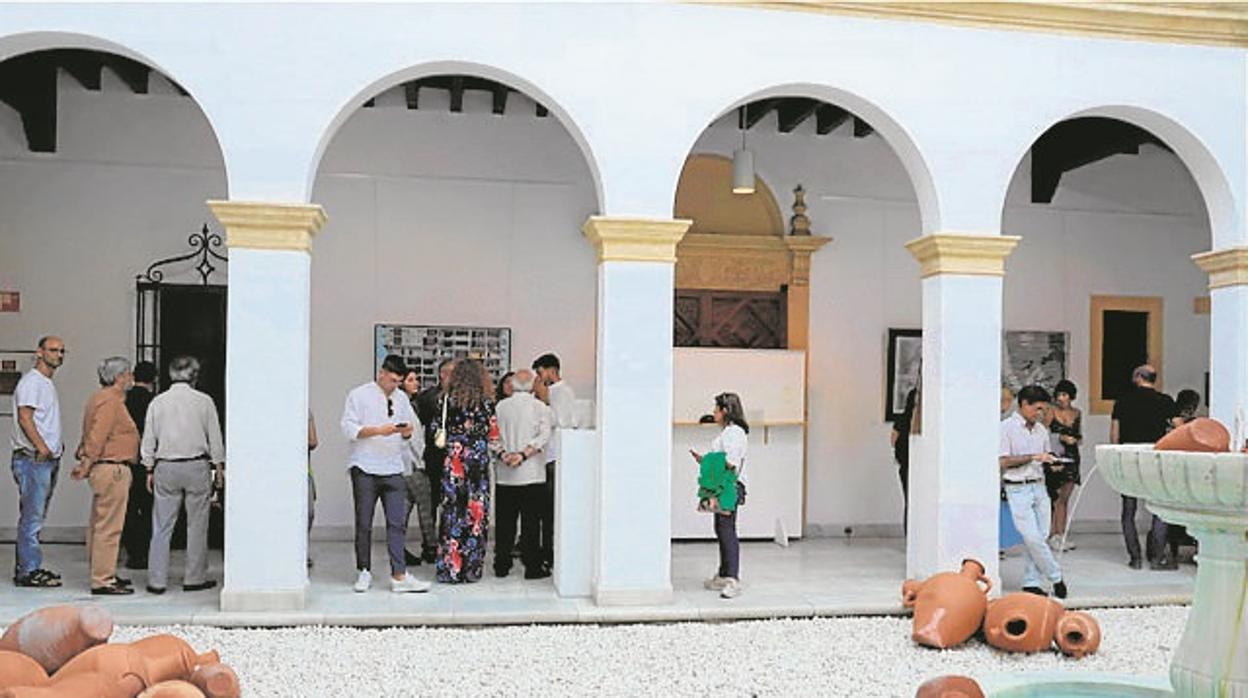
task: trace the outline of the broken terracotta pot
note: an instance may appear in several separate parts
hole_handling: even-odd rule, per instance
[[[982,624],[987,606],[987,594],[992,585],[982,564],[978,560],[966,559],[959,572],[939,573],[919,584],[910,579],[902,585],[903,605],[914,609],[912,638],[916,643],[941,649],[955,646],[967,640]]]
[[[185,641],[172,635],[163,634],[146,637],[130,643],[131,647],[145,658],[148,676],[152,684],[173,680],[188,681],[196,668],[203,665],[219,663],[220,658],[216,650],[199,654]]]
[[[196,669],[189,680],[209,698],[240,698],[241,690],[239,680],[236,673],[228,666],[220,662],[205,664]]]
[[[19,652],[0,650],[0,689],[19,686],[29,686],[36,687],[45,685],[50,681],[46,672],[40,664],[28,656]]]
[[[1011,652],[1035,652],[1051,648],[1058,621],[1064,612],[1063,605],[1046,597],[1025,592],[1015,592],[1004,596],[990,603],[983,621],[983,629],[986,641],[995,648]]]
[[[204,693],[194,685],[188,682],[180,680],[171,680],[158,683],[150,687],[138,695],[138,698],[205,698]]]
[[[919,686],[914,698],[984,698],[985,695],[977,682],[969,677],[958,675],[947,675],[930,679]]]
[[[53,674],[72,658],[88,648],[104,643],[113,633],[113,621],[108,612],[100,608],[60,605],[42,608],[23,616],[10,626],[0,638],[0,650],[17,651],[29,656],[41,665],[48,674]]]
[[[1154,450],[1209,452],[1228,452],[1230,448],[1230,435],[1226,427],[1216,420],[1208,418],[1197,418],[1192,421],[1177,427],[1155,443]]]
[[[0,698],[132,698],[142,689],[142,685],[132,679],[120,683],[112,681],[110,677],[94,672],[81,672],[47,685],[38,687],[30,686],[14,687],[0,690]]]
[[[1066,611],[1057,622],[1055,640],[1060,651],[1068,656],[1079,658],[1095,653],[1099,647],[1101,636],[1099,624],[1091,615],[1080,611]]]
[[[145,657],[127,644],[105,644],[90,648],[73,658],[52,676],[52,687],[56,686],[78,674],[93,674],[101,676],[108,683],[123,686],[128,690],[126,695],[132,696],[153,683],[149,678]]]

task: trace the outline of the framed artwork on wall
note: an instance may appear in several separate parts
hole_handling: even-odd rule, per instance
[[[918,329],[906,329],[890,328],[888,332],[886,356],[885,422],[893,422],[901,416],[904,410],[906,397],[910,390],[918,387],[921,373],[922,349],[922,331]]]
[[[374,328],[374,373],[378,369],[387,354],[399,354],[408,365],[417,369],[422,388],[437,384],[437,366],[442,360],[470,358],[481,361],[491,378],[497,380],[508,371],[511,364],[511,328],[490,327],[403,325],[395,324],[376,324]]]
[[[1015,393],[1024,385],[1039,384],[1052,391],[1056,383],[1068,375],[1069,361],[1069,333],[1060,331],[1005,331],[1002,338],[1001,385],[1010,387]],[[922,330],[890,328],[888,332],[886,359],[885,422],[893,422],[903,414],[907,395],[910,390],[919,387],[921,379],[922,345]]]
[[[12,395],[23,373],[30,369],[33,365],[33,358],[36,353],[32,350],[0,350],[0,396],[7,396]],[[0,417],[13,416],[11,411],[12,407],[11,400],[0,400]]]
[[[1068,375],[1068,333],[1051,331],[1007,331],[1002,342],[1002,385],[1016,392],[1026,385],[1039,385],[1052,392],[1057,383]]]

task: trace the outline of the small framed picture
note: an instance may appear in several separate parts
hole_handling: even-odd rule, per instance
[[[922,331],[918,329],[906,329],[890,328],[888,332],[886,358],[885,422],[894,422],[903,414],[907,395],[913,389],[917,389],[921,378],[922,346]]]

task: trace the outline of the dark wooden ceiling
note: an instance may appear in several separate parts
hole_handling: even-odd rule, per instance
[[[63,70],[87,90],[101,91],[102,68],[107,67],[120,78],[133,94],[148,94],[151,71],[149,66],[118,55],[96,51],[73,49],[56,49],[29,53],[0,62],[0,101],[15,109],[21,118],[29,150],[36,152],[56,152],[56,132],[58,99],[57,90],[58,71]],[[174,82],[169,81],[182,96],[186,96],[186,91]]]
[[[102,71],[107,66],[135,94],[148,94],[151,67],[116,54],[78,49],[57,49],[29,53],[0,62],[0,100],[19,113],[30,152],[55,152],[57,143],[58,71],[63,70],[87,90],[100,91]],[[1149,132],[1120,120],[1098,117],[1083,117],[1060,122],[1041,135],[1031,148],[1031,199],[1033,203],[1051,203],[1064,173],[1118,154],[1138,155],[1140,146],[1148,143],[1168,150],[1167,146]],[[812,118],[815,122],[815,134],[826,135],[850,121],[854,138],[864,138],[875,132],[869,123],[839,106],[808,97],[776,97],[751,102],[735,115],[749,131],[775,111],[777,132],[790,133]],[[402,85],[408,110],[422,109],[421,96],[431,90],[447,92],[450,113],[462,113],[465,91],[489,92],[494,115],[506,115],[510,96],[518,90],[492,80],[470,75],[438,75],[410,81]],[[550,114],[545,106],[537,102],[533,108],[533,116],[543,119]],[[183,97],[187,94],[182,87],[168,80]],[[367,109],[375,106],[375,97],[364,104]]]
[[[488,92],[492,98],[492,113],[501,116],[507,113],[509,95],[518,91],[508,86],[489,79],[467,75],[437,75],[406,82],[401,85],[404,92],[407,108],[411,110],[421,110],[421,94],[430,90],[443,91],[449,93],[449,112],[454,113],[462,113],[464,95],[466,91]],[[549,115],[548,108],[537,102],[533,114],[540,119]],[[368,108],[375,108],[375,98],[366,101],[363,107]]]

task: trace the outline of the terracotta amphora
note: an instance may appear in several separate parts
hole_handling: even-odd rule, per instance
[[[142,690],[143,686],[136,677],[131,676],[119,682],[103,674],[92,672],[80,672],[45,686],[37,687],[16,687],[0,690],[0,698],[132,698]]]
[[[1173,451],[1226,452],[1230,451],[1230,435],[1226,427],[1216,420],[1208,418],[1197,418],[1192,421],[1177,427],[1157,441],[1154,447],[1156,450]]]
[[[41,665],[33,659],[19,652],[0,650],[0,689],[21,686],[29,686],[36,687],[46,685],[49,681],[49,677]]]
[[[916,643],[937,648],[949,648],[964,642],[981,626],[987,606],[987,594],[992,585],[982,564],[978,560],[968,559],[963,561],[961,570],[957,573],[947,572],[934,575],[919,585],[910,580],[903,584],[903,606],[914,609],[912,638]]]
[[[63,665],[82,651],[107,641],[113,630],[113,621],[108,612],[100,608],[62,605],[42,608],[25,615],[9,626],[0,638],[0,650],[21,652],[38,662],[48,674],[53,674]]]
[[[138,698],[205,698],[205,694],[193,684],[180,680],[171,680],[158,683],[150,687],[138,695]]]
[[[1096,652],[1101,640],[1101,633],[1098,622],[1089,614],[1079,611],[1066,611],[1058,621],[1055,633],[1055,640],[1060,651],[1067,655],[1077,659]]]
[[[983,629],[986,641],[995,648],[1011,652],[1035,652],[1051,648],[1059,618],[1064,614],[1064,607],[1059,603],[1046,597],[1025,592],[1015,592],[1004,596],[990,603],[983,621]]]
[[[148,676],[153,684],[173,680],[189,680],[196,667],[208,664],[219,663],[220,657],[216,651],[199,654],[185,641],[173,635],[161,634],[150,636],[133,642],[128,645],[144,656],[147,662]]]
[[[919,686],[914,698],[984,698],[985,695],[976,681],[968,677],[959,675],[947,675],[930,679]]]
[[[51,685],[54,687],[78,674],[94,673],[104,677],[112,684],[125,684],[135,690],[127,695],[132,696],[154,682],[150,680],[146,663],[144,657],[127,644],[104,644],[89,649],[74,657],[52,676]]]
[[[189,680],[209,698],[240,698],[241,692],[240,682],[235,672],[228,666],[222,663],[209,663],[201,666],[195,670]]]

